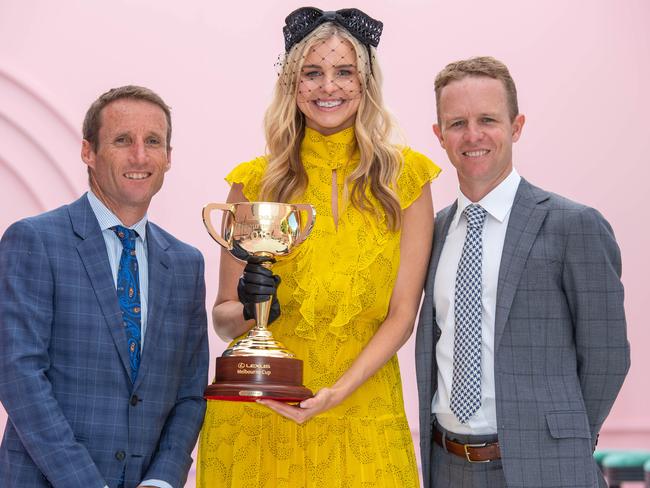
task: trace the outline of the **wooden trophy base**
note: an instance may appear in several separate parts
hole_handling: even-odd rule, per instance
[[[302,361],[294,358],[288,358],[257,356],[229,356],[216,358],[216,373],[214,382],[205,389],[204,397],[209,400],[220,400],[253,402],[260,399],[269,399],[291,403],[296,403],[313,396],[312,392],[302,385]]]

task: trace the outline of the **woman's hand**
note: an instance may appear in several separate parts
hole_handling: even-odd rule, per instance
[[[248,320],[255,319],[255,304],[266,301],[270,298],[272,298],[269,315],[267,323],[269,325],[278,318],[281,312],[279,303],[277,297],[277,288],[281,281],[279,276],[273,274],[271,270],[261,264],[266,261],[275,262],[274,258],[259,258],[251,255],[237,286],[238,297],[243,306],[243,319]]]
[[[257,403],[264,405],[273,410],[277,413],[299,424],[303,424],[313,417],[330,409],[338,405],[342,401],[334,388],[323,388],[317,392],[314,397],[304,400],[298,406],[287,404],[286,403],[267,399],[257,401]]]

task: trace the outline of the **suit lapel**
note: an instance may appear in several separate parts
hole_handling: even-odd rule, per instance
[[[457,202],[454,202],[453,204],[440,212],[439,213],[436,218],[434,232],[434,239],[431,260],[429,267],[427,279],[427,293],[433,295],[433,288],[435,279],[435,275],[444,244],[449,228],[457,209]]]
[[[494,350],[497,351],[510,311],[516,291],[530,251],[548,211],[547,207],[540,204],[549,198],[548,193],[532,185],[522,178],[513,203],[506,233],[499,271],[495,317],[495,343]]]
[[[425,379],[425,388],[428,388],[429,405],[435,391],[434,384],[437,380],[434,369],[435,359],[435,350],[434,346],[436,336],[435,329],[437,326],[435,304],[433,293],[434,289],[435,276],[441,253],[450,225],[456,212],[457,202],[439,212],[436,218],[434,230],[434,239],[431,258],[426,282],[425,299],[423,306],[428,306],[432,308],[426,312],[426,317],[430,313],[431,321],[424,321],[422,334],[423,340],[430,344],[432,348],[431,354],[422,355],[426,363],[423,368],[427,375]]]
[[[169,244],[156,226],[147,223],[147,246],[149,278],[148,287],[148,303],[147,326],[140,367],[135,384],[136,388],[145,376],[156,356],[157,346],[160,339],[164,316],[170,296],[173,273],[171,260],[167,252]]]
[[[76,247],[82,261],[116,347],[117,352],[124,368],[128,375],[130,375],[130,368],[122,316],[118,301],[113,278],[108,260],[105,241],[96,218],[85,194],[80,199],[71,204],[68,209],[74,232],[82,239]]]

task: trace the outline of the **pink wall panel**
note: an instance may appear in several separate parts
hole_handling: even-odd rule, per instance
[[[86,188],[86,173],[79,157],[79,130],[84,112],[98,94],[112,87],[129,83],[143,84],[159,91],[172,107],[174,123],[172,170],[150,211],[151,218],[203,251],[207,263],[208,308],[216,295],[218,249],[201,226],[200,209],[207,201],[223,201],[228,189],[222,178],[233,165],[263,152],[262,117],[276,76],[273,64],[283,47],[281,32],[284,16],[301,3],[294,1],[231,3],[191,0],[181,3],[170,0],[115,0],[110,4],[77,0],[2,0],[0,8],[0,233],[14,220],[67,202]],[[650,446],[650,416],[647,410],[650,331],[643,306],[648,297],[645,276],[650,270],[649,231],[642,218],[650,170],[645,146],[650,138],[648,80],[650,76],[650,5],[645,0],[574,2],[555,0],[534,3],[513,0],[440,2],[420,1],[360,0],[348,5],[326,0],[316,5],[327,10],[355,5],[386,23],[379,54],[385,76],[385,98],[401,124],[409,144],[435,159],[445,171],[433,185],[435,206],[441,208],[453,200],[456,189],[455,174],[429,128],[435,117],[433,77],[448,62],[465,56],[491,54],[507,62],[518,85],[521,111],[528,117],[523,136],[515,148],[515,164],[521,174],[538,185],[599,208],[612,224],[623,252],[626,304],[634,364],[620,397],[605,426],[600,446]],[[417,436],[417,400],[411,342],[401,352],[406,405],[412,429]],[[225,345],[211,332],[211,355],[219,354]]]

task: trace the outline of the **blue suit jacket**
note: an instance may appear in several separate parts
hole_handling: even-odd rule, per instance
[[[150,222],[147,227],[149,279],[149,305],[147,334],[136,383],[131,383],[126,339],[104,239],[85,195],[71,204],[11,225],[0,242],[0,397],[9,417],[0,448],[0,486],[23,488],[53,486],[66,488],[116,486],[126,466],[125,487],[133,487],[144,479],[161,479],[182,488],[192,461],[191,455],[204,415],[203,391],[207,382],[208,356],[203,259],[199,251],[183,243]]]

